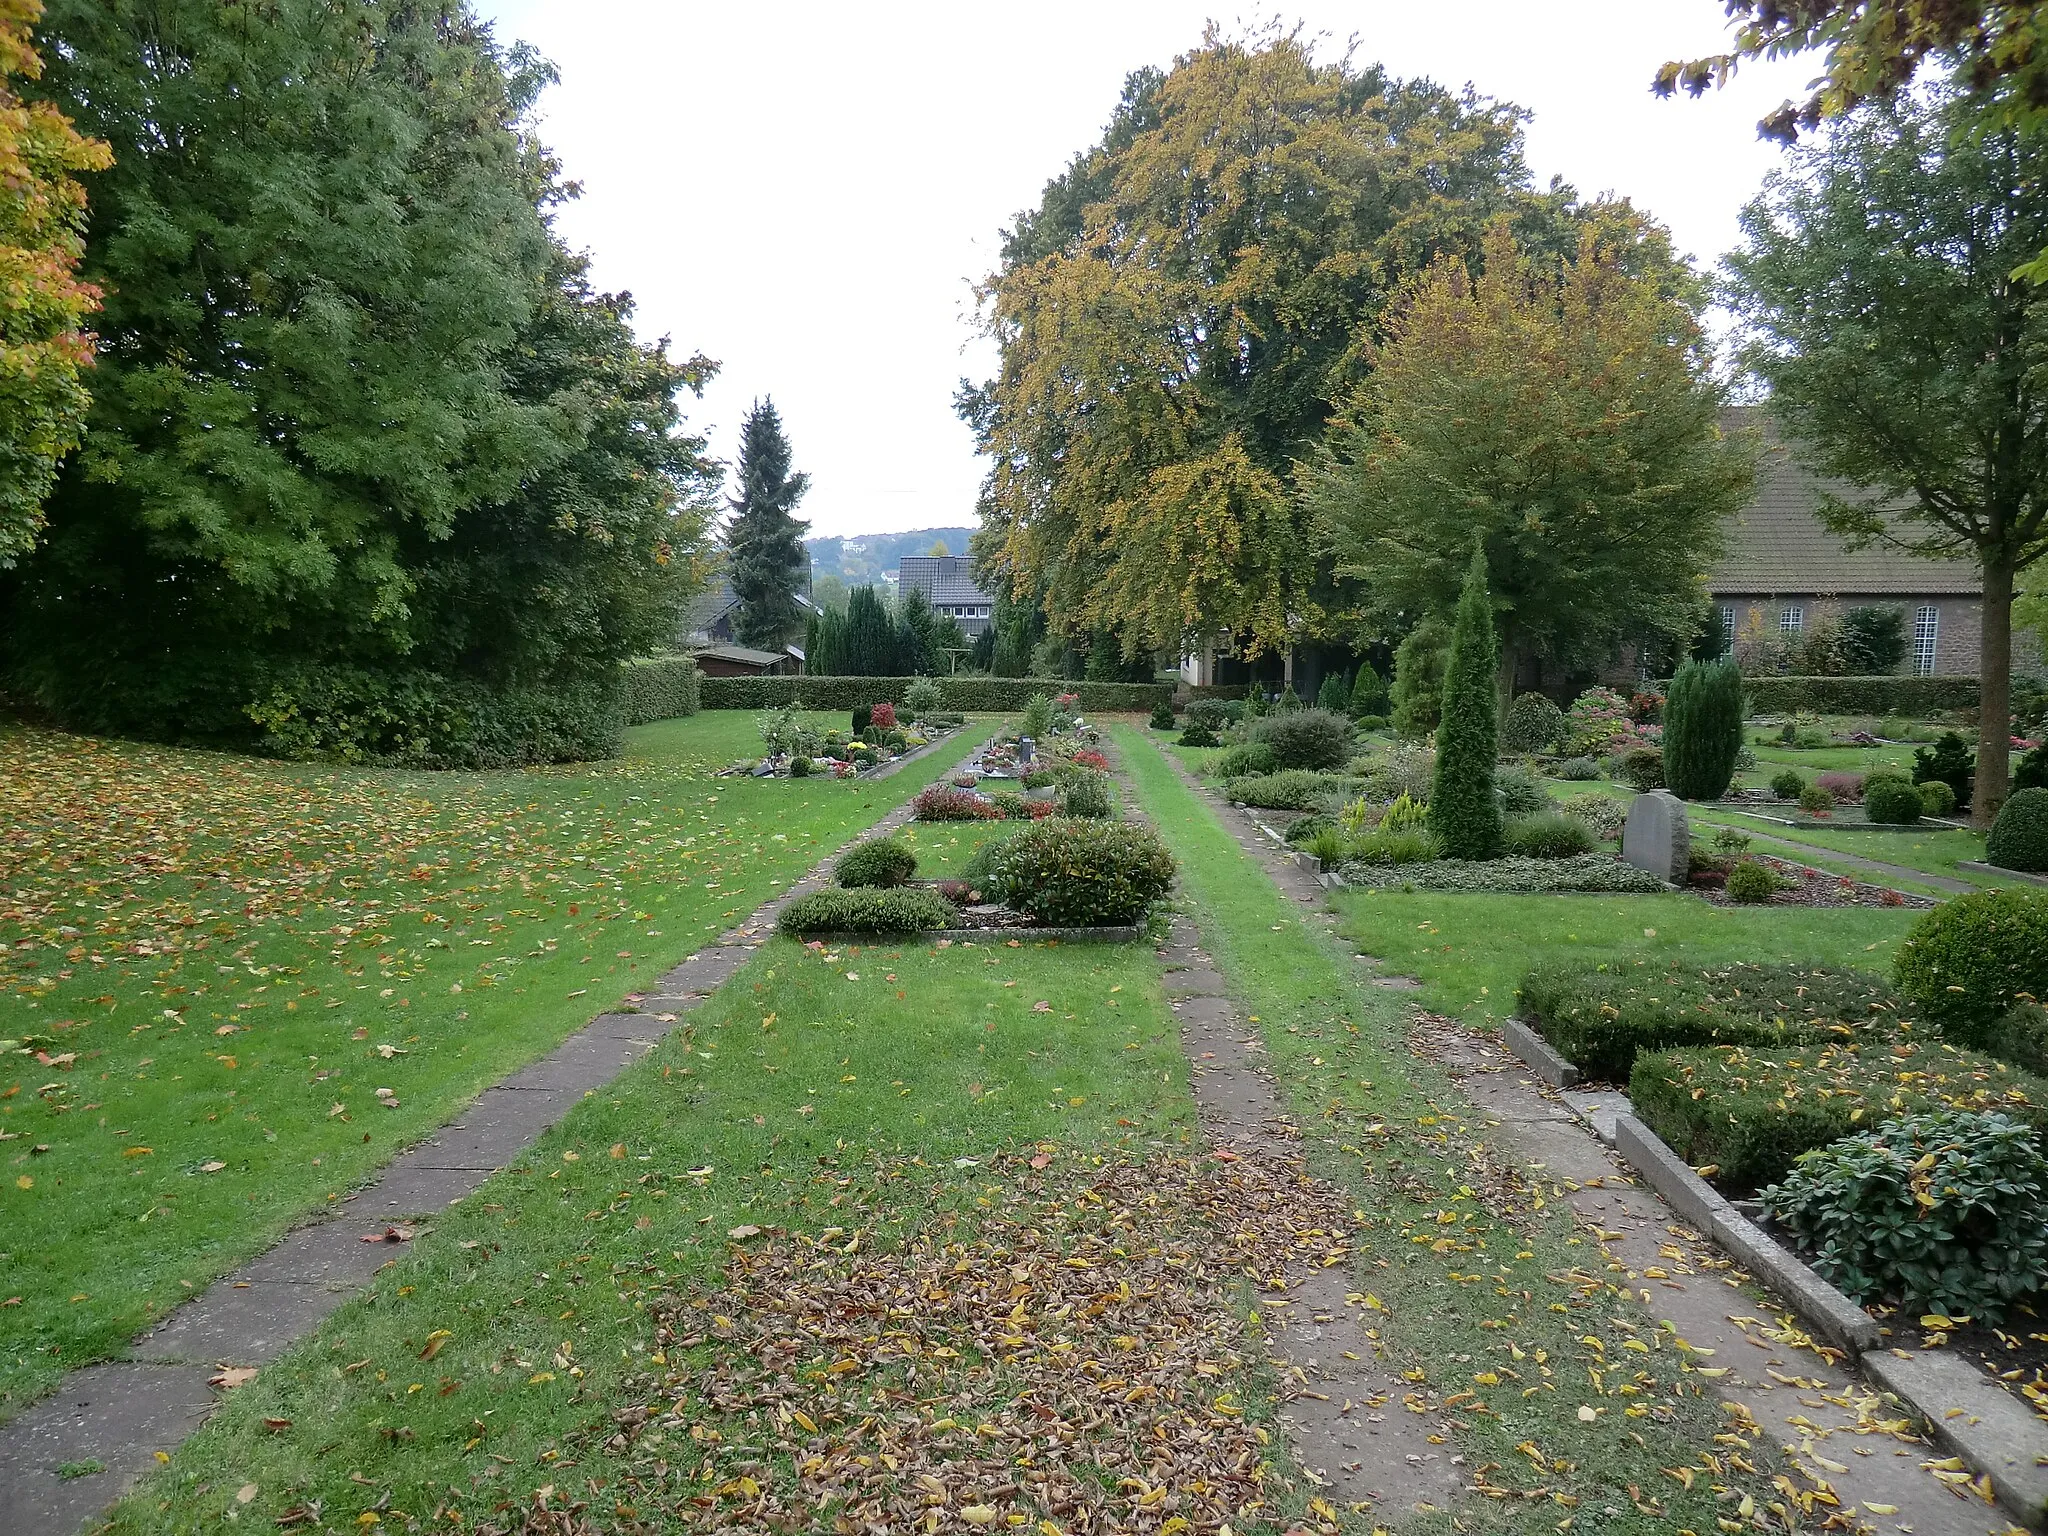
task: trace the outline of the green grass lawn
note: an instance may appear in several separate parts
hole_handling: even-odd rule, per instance
[[[1662,1469],[1692,1464],[1728,1422],[1716,1402],[1665,1353],[1636,1356],[1638,1403],[1657,1409],[1640,1417],[1589,1413],[1577,1405],[1589,1370],[1596,1385],[1618,1350],[1657,1332],[1625,1287],[1605,1297],[1546,1289],[1542,1278],[1599,1260],[1567,1216],[1538,1197],[1533,1208],[1487,1184],[1475,1127],[1454,1087],[1406,1048],[1407,1001],[1369,986],[1350,950],[1276,889],[1138,731],[1121,728],[1114,734],[1148,811],[1181,863],[1183,894],[1239,998],[1260,1028],[1274,1077],[1291,1100],[1312,1164],[1346,1188],[1359,1219],[1357,1284],[1373,1296],[1375,1332],[1385,1357],[1425,1397],[1462,1393],[1482,1401],[1458,1412],[1457,1451],[1512,1489],[1542,1483],[1546,1496],[1468,1501],[1422,1529],[1553,1534],[1563,1518],[1547,1494],[1562,1494],[1573,1510],[1600,1509],[1599,1530],[1618,1536],[1666,1536],[1679,1529],[1712,1530],[1717,1516],[1706,1477],[1684,1490]],[[1495,905],[1491,932],[1513,943],[1508,914]],[[1531,1443],[1550,1459],[1528,1477]],[[1650,1490],[1654,1505],[1624,1494]]]
[[[998,845],[1016,834],[1028,823],[1004,821],[1000,822],[911,822],[899,835],[918,857],[917,879],[943,879],[955,877],[984,846]]]
[[[694,950],[961,757],[992,728],[976,724],[894,778],[872,783],[714,779],[708,775],[759,745],[751,714],[716,712],[636,729],[621,760],[516,773],[420,774],[290,764],[95,740],[21,727],[0,728],[0,1037],[11,1040],[0,1066],[0,1299],[21,1298],[0,1310],[0,1418],[12,1414],[66,1370],[119,1351],[148,1322],[363,1179],[474,1096]]]
[[[1140,946],[809,949],[775,940],[646,1059],[574,1111],[522,1160],[447,1213],[374,1287],[240,1391],[113,1519],[116,1532],[191,1530],[236,1509],[264,1525],[318,1500],[324,1525],[354,1529],[361,1511],[376,1509],[389,1530],[459,1507],[469,1524],[532,1507],[536,1489],[568,1490],[608,1530],[654,1496],[621,1481],[634,1470],[603,1443],[637,1383],[683,1365],[684,1347],[655,1337],[650,1303],[696,1286],[715,1289],[734,1247],[751,1239],[890,1247],[973,1218],[989,1205],[997,1155],[1021,1150],[1057,1161],[1184,1146],[1192,1130],[1184,1062],[1150,949]],[[694,1468],[711,1443],[678,1432],[660,1456]],[[780,1455],[753,1470],[764,1483],[789,1474]],[[694,1398],[685,1405],[699,1436],[713,1416]]]
[[[1757,732],[1751,731],[1746,739],[1749,749],[1758,761],[1759,767],[1743,776],[1754,783],[1765,783],[1783,767],[1793,767],[1812,777],[1823,772],[1849,771],[1867,773],[1884,766],[1912,769],[1915,744],[1895,743],[1868,747],[1854,746],[1808,749],[1788,749],[1769,740],[1759,740]]]

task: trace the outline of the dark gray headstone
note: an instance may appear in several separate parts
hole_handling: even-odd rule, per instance
[[[1637,795],[1631,805],[1624,831],[1622,855],[1625,862],[1675,884],[1684,884],[1688,876],[1691,842],[1685,803],[1663,789]]]

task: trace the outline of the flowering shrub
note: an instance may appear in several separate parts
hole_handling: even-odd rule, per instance
[[[898,726],[897,716],[893,703],[883,702],[872,706],[869,723],[879,731],[895,730]]]
[[[922,821],[968,821],[1001,819],[1003,815],[1001,808],[982,795],[948,784],[933,784],[920,791],[913,801],[913,812],[916,819]]]
[[[1621,751],[1643,743],[1646,737],[1630,714],[1628,700],[1614,690],[1594,686],[1574,700],[1565,716],[1564,749],[1567,756],[1598,755]]]

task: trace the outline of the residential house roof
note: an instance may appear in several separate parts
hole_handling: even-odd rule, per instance
[[[1929,559],[1878,543],[1853,551],[1821,522],[1817,509],[1826,493],[1851,501],[1866,499],[1855,485],[1823,478],[1804,466],[1773,428],[1763,407],[1735,407],[1724,413],[1724,424],[1734,429],[1759,428],[1765,443],[1754,500],[1730,520],[1725,554],[1708,575],[1709,590],[1718,595],[1980,595],[1981,575],[1974,561]]]
[[[934,605],[990,605],[994,599],[975,582],[971,556],[904,556],[899,561],[900,591],[921,590]]]
[[[778,664],[787,659],[788,652],[767,652],[730,644],[697,647],[693,654],[699,657],[712,657],[740,664],[765,667]]]

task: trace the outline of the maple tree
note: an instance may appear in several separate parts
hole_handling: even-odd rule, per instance
[[[959,405],[989,460],[977,551],[993,580],[1043,604],[1054,631],[1071,640],[1110,632],[1127,658],[1217,635],[1255,655],[1327,628],[1344,603],[1288,481],[1292,461],[1312,448],[1340,392],[1364,361],[1362,342],[1400,281],[1446,250],[1471,250],[1491,217],[1510,212],[1532,245],[1571,248],[1575,207],[1568,189],[1531,190],[1522,160],[1518,109],[1341,61],[1319,65],[1302,36],[1279,32],[1231,42],[1213,30],[1169,72],[1134,73],[1101,142],[1076,158],[1007,234],[1001,267],[979,290],[985,324],[1001,350],[997,377],[962,389]]]
[[[1929,557],[1972,560],[1982,571],[1981,693],[1973,819],[1987,827],[2005,798],[2010,754],[2011,619],[2016,582],[2048,554],[2048,426],[2039,407],[2038,380],[2048,359],[2048,290],[2016,277],[2014,268],[2048,244],[2048,194],[2043,191],[2041,153],[2031,135],[1998,122],[1995,107],[1958,89],[1928,89],[1863,107],[1817,144],[1798,147],[1743,214],[1744,245],[1728,257],[1728,296],[1741,323],[1739,360],[1770,391],[1772,411],[1795,449],[1819,472],[1863,491],[1824,499],[1819,511],[1829,526],[1855,544],[1884,544]]]
[[[1455,608],[1477,536],[1490,574],[1503,699],[1524,656],[1580,667],[1605,662],[1625,640],[1691,638],[1704,611],[1703,575],[1719,543],[1721,520],[1746,502],[1753,480],[1748,453],[1717,426],[1721,396],[1696,319],[1697,294],[1670,258],[1663,230],[1617,208],[1562,265],[1524,255],[1505,220],[1488,230],[1477,277],[1461,258],[1443,257],[1415,280],[1395,306],[1365,381],[1342,410],[1301,485],[1304,503],[1326,530],[1341,572],[1363,582],[1367,612],[1390,626]]]
[[[42,13],[41,0],[0,0],[0,182],[8,191],[0,206],[0,423],[0,569],[10,565],[32,547],[43,524],[43,505],[62,457],[77,445],[89,398],[82,376],[93,360],[93,337],[83,326],[100,302],[100,290],[77,276],[87,198],[79,174],[104,169],[112,162],[107,144],[82,136],[54,105],[21,100],[14,84],[39,79],[43,66],[30,32]]]

